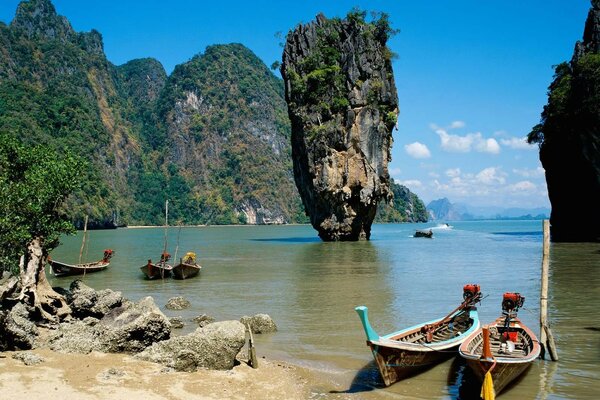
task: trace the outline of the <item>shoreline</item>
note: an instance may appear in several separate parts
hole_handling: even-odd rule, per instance
[[[318,383],[307,369],[284,362],[267,359],[263,357],[259,358],[259,367],[255,370],[242,361],[231,370],[222,371],[202,369],[195,372],[182,372],[174,371],[159,364],[135,359],[132,355],[94,352],[88,354],[58,353],[46,348],[25,351],[9,351],[0,353],[0,390],[5,398],[82,399],[131,400],[186,399],[283,399],[298,400],[311,398],[311,387]],[[27,366],[23,361],[12,357],[23,353],[39,357],[44,361]]]

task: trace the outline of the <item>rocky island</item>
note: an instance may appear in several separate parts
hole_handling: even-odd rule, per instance
[[[292,154],[295,180],[306,211],[319,235],[324,241],[369,239],[372,225],[379,202],[390,198],[390,180],[388,170],[393,129],[398,115],[398,101],[391,63],[392,52],[385,46],[391,31],[385,14],[373,22],[365,22],[365,12],[353,11],[344,19],[328,19],[320,13],[312,23],[298,26],[288,34],[284,50],[281,71],[285,84],[285,95],[292,127]]]
[[[600,149],[600,0],[593,0],[584,28],[583,40],[576,43],[574,53],[570,62],[563,62],[555,67],[555,75],[548,92],[548,103],[543,110],[540,123],[534,127],[528,137],[529,143],[538,143],[540,147],[540,160],[545,170],[549,197],[552,206],[551,219],[551,236],[553,241],[562,242],[600,241]]]

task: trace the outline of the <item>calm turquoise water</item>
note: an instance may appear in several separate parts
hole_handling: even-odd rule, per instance
[[[277,334],[256,336],[259,354],[296,363],[308,367],[325,378],[323,386],[313,388],[315,398],[344,396],[333,392],[345,392],[349,398],[477,398],[463,378],[464,366],[457,360],[450,360],[412,378],[382,389],[354,306],[368,305],[373,326],[381,334],[447,314],[461,301],[464,283],[479,283],[486,296],[480,307],[481,320],[490,321],[499,316],[502,293],[509,291],[518,291],[527,298],[519,316],[538,333],[542,232],[542,221],[479,221],[453,223],[451,230],[433,223],[374,225],[371,242],[323,243],[310,226],[187,227],[169,229],[169,252],[174,255],[179,233],[178,257],[193,250],[203,268],[200,277],[188,280],[147,281],[139,269],[149,258],[157,259],[163,247],[164,230],[160,228],[91,231],[87,261],[99,259],[105,247],[116,251],[109,270],[85,276],[86,283],[96,289],[112,288],[134,301],[150,294],[167,316],[182,315],[186,320],[205,313],[222,320],[260,313],[270,314],[280,328]],[[501,398],[537,399],[596,398],[600,392],[600,324],[598,320],[600,305],[600,244],[553,245],[551,252],[550,319],[561,357],[559,363],[539,361],[517,385],[503,394]],[[68,262],[77,262],[81,240],[80,234],[63,239],[63,244],[52,253],[53,258]],[[189,310],[175,312],[164,309],[165,302],[172,296],[184,296],[193,303]],[[434,239],[412,238],[415,229],[434,229]],[[74,278],[56,278],[49,275],[52,284],[67,287]],[[183,333],[194,328],[190,321]]]

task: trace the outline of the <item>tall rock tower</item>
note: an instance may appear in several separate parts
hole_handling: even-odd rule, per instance
[[[551,235],[553,241],[600,241],[600,32],[600,0],[593,0],[584,29],[583,40],[576,43],[574,54],[570,62],[560,64],[556,67],[554,80],[549,88],[548,103],[544,108],[540,123],[533,128],[528,138],[530,142],[537,142],[540,146],[540,159],[545,170],[550,201],[552,206],[551,219]]]
[[[344,19],[328,19],[320,13],[312,23],[298,26],[287,35],[281,70],[285,83],[285,94],[292,126],[292,152],[295,181],[312,224],[324,241],[369,239],[371,227],[379,201],[390,198],[388,165],[392,140],[392,130],[397,122],[398,102],[391,62],[392,54],[386,45],[391,31],[386,15],[372,22],[365,22],[365,12],[353,11]]]

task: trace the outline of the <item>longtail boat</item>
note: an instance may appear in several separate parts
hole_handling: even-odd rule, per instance
[[[429,230],[416,230],[414,235],[412,236],[416,238],[418,237],[431,238],[433,237],[433,232],[430,228]]]
[[[504,293],[502,305],[503,314],[491,324],[487,325],[470,335],[464,343],[460,346],[459,351],[460,356],[465,359],[467,364],[482,385],[482,398],[493,398],[495,393],[499,393],[511,382],[520,375],[524,373],[539,356],[541,349],[539,342],[532,330],[522,323],[517,316],[518,309],[524,304],[524,297],[517,293]]]
[[[355,308],[361,320],[367,339],[367,344],[371,350],[385,385],[388,386],[402,379],[455,355],[458,347],[469,335],[477,330],[480,326],[477,310],[475,306],[481,299],[480,285],[470,284],[463,287],[463,302],[445,317],[423,323],[383,336],[378,335],[369,323],[367,306],[360,306]]]
[[[154,264],[150,258],[147,263],[141,267],[142,272],[145,274],[148,279],[154,279],[165,278],[170,276],[173,268],[168,262],[170,258],[170,254],[166,252],[163,252],[160,257],[160,261]]]
[[[200,265],[196,263],[196,254],[192,252],[188,252],[180,261],[178,264],[173,267],[172,272],[174,278],[179,279],[185,279],[193,277],[199,274],[201,267]]]
[[[57,276],[77,275],[91,273],[101,271],[107,268],[110,264],[110,260],[114,253],[114,251],[110,249],[105,249],[103,258],[101,260],[94,262],[87,263],[69,264],[48,258],[48,263],[50,264],[53,274]]]

